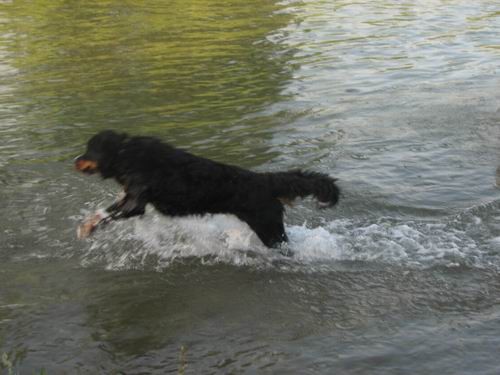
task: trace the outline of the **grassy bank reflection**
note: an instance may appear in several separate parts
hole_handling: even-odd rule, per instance
[[[3,5],[2,17],[6,22],[0,24],[0,48],[6,51],[6,62],[12,69],[4,77],[4,86],[12,88],[10,96],[0,96],[1,105],[15,100],[16,106],[4,116],[17,119],[9,128],[33,148],[36,157],[61,157],[61,149],[71,153],[91,134],[103,128],[116,128],[133,133],[147,133],[161,136],[180,144],[193,145],[203,153],[210,153],[211,148],[227,147],[229,151],[243,155],[244,147],[240,140],[233,144],[219,134],[246,116],[257,113],[270,104],[282,99],[282,89],[291,77],[292,68],[288,63],[291,51],[270,38],[293,19],[283,4],[263,0],[248,2],[240,0],[220,1],[193,0],[165,2],[159,1],[142,2],[92,1],[87,3],[42,0]],[[241,131],[255,138],[256,144],[260,133],[265,138],[266,126],[261,124],[258,131],[248,127]]]

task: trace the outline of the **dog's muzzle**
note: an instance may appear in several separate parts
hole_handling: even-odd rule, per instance
[[[96,173],[98,170],[98,163],[95,161],[87,159],[82,155],[78,156],[74,160],[75,169],[79,171],[84,173],[91,174]]]

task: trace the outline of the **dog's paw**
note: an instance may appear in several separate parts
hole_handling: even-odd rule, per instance
[[[77,231],[77,238],[80,239],[84,239],[90,236],[94,231],[100,222],[106,217],[103,213],[98,211],[94,215],[89,218],[86,219],[83,223],[78,226]]]
[[[86,238],[90,236],[91,234],[95,229],[95,225],[89,221],[87,221],[78,226],[77,231],[77,238],[81,240]]]

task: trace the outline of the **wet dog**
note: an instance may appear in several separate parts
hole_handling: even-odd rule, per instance
[[[334,206],[339,200],[339,189],[335,183],[335,179],[321,173],[297,170],[272,173],[258,173],[235,166],[228,165],[190,154],[152,137],[132,136],[106,129],[92,137],[88,142],[86,152],[75,159],[75,168],[83,173],[90,174],[98,173],[104,178],[114,178],[124,189],[124,195],[105,210],[96,213],[79,227],[79,238],[87,237],[99,224],[144,214],[146,205],[150,203],[162,214],[170,216],[202,215],[207,214],[231,214],[248,224],[266,246],[272,247],[287,240],[283,224],[284,204],[291,203],[294,199],[312,195],[318,200],[320,208]]]

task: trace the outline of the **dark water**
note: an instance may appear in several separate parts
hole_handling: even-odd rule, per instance
[[[500,4],[496,1],[267,1],[58,1],[14,2],[0,0],[0,323],[0,373],[38,374],[42,368],[52,374],[500,374],[500,211],[498,167],[500,130]],[[146,217],[109,226],[87,241],[76,241],[74,228],[91,210],[111,202],[118,189],[115,184],[74,174],[71,161],[91,134],[110,127],[134,134],[151,134],[204,156],[262,171],[304,167],[337,176],[345,194],[339,208],[319,212],[311,201],[299,202],[287,215],[287,230],[294,255],[291,259],[261,247],[246,227],[229,217],[171,220],[150,211]]]

